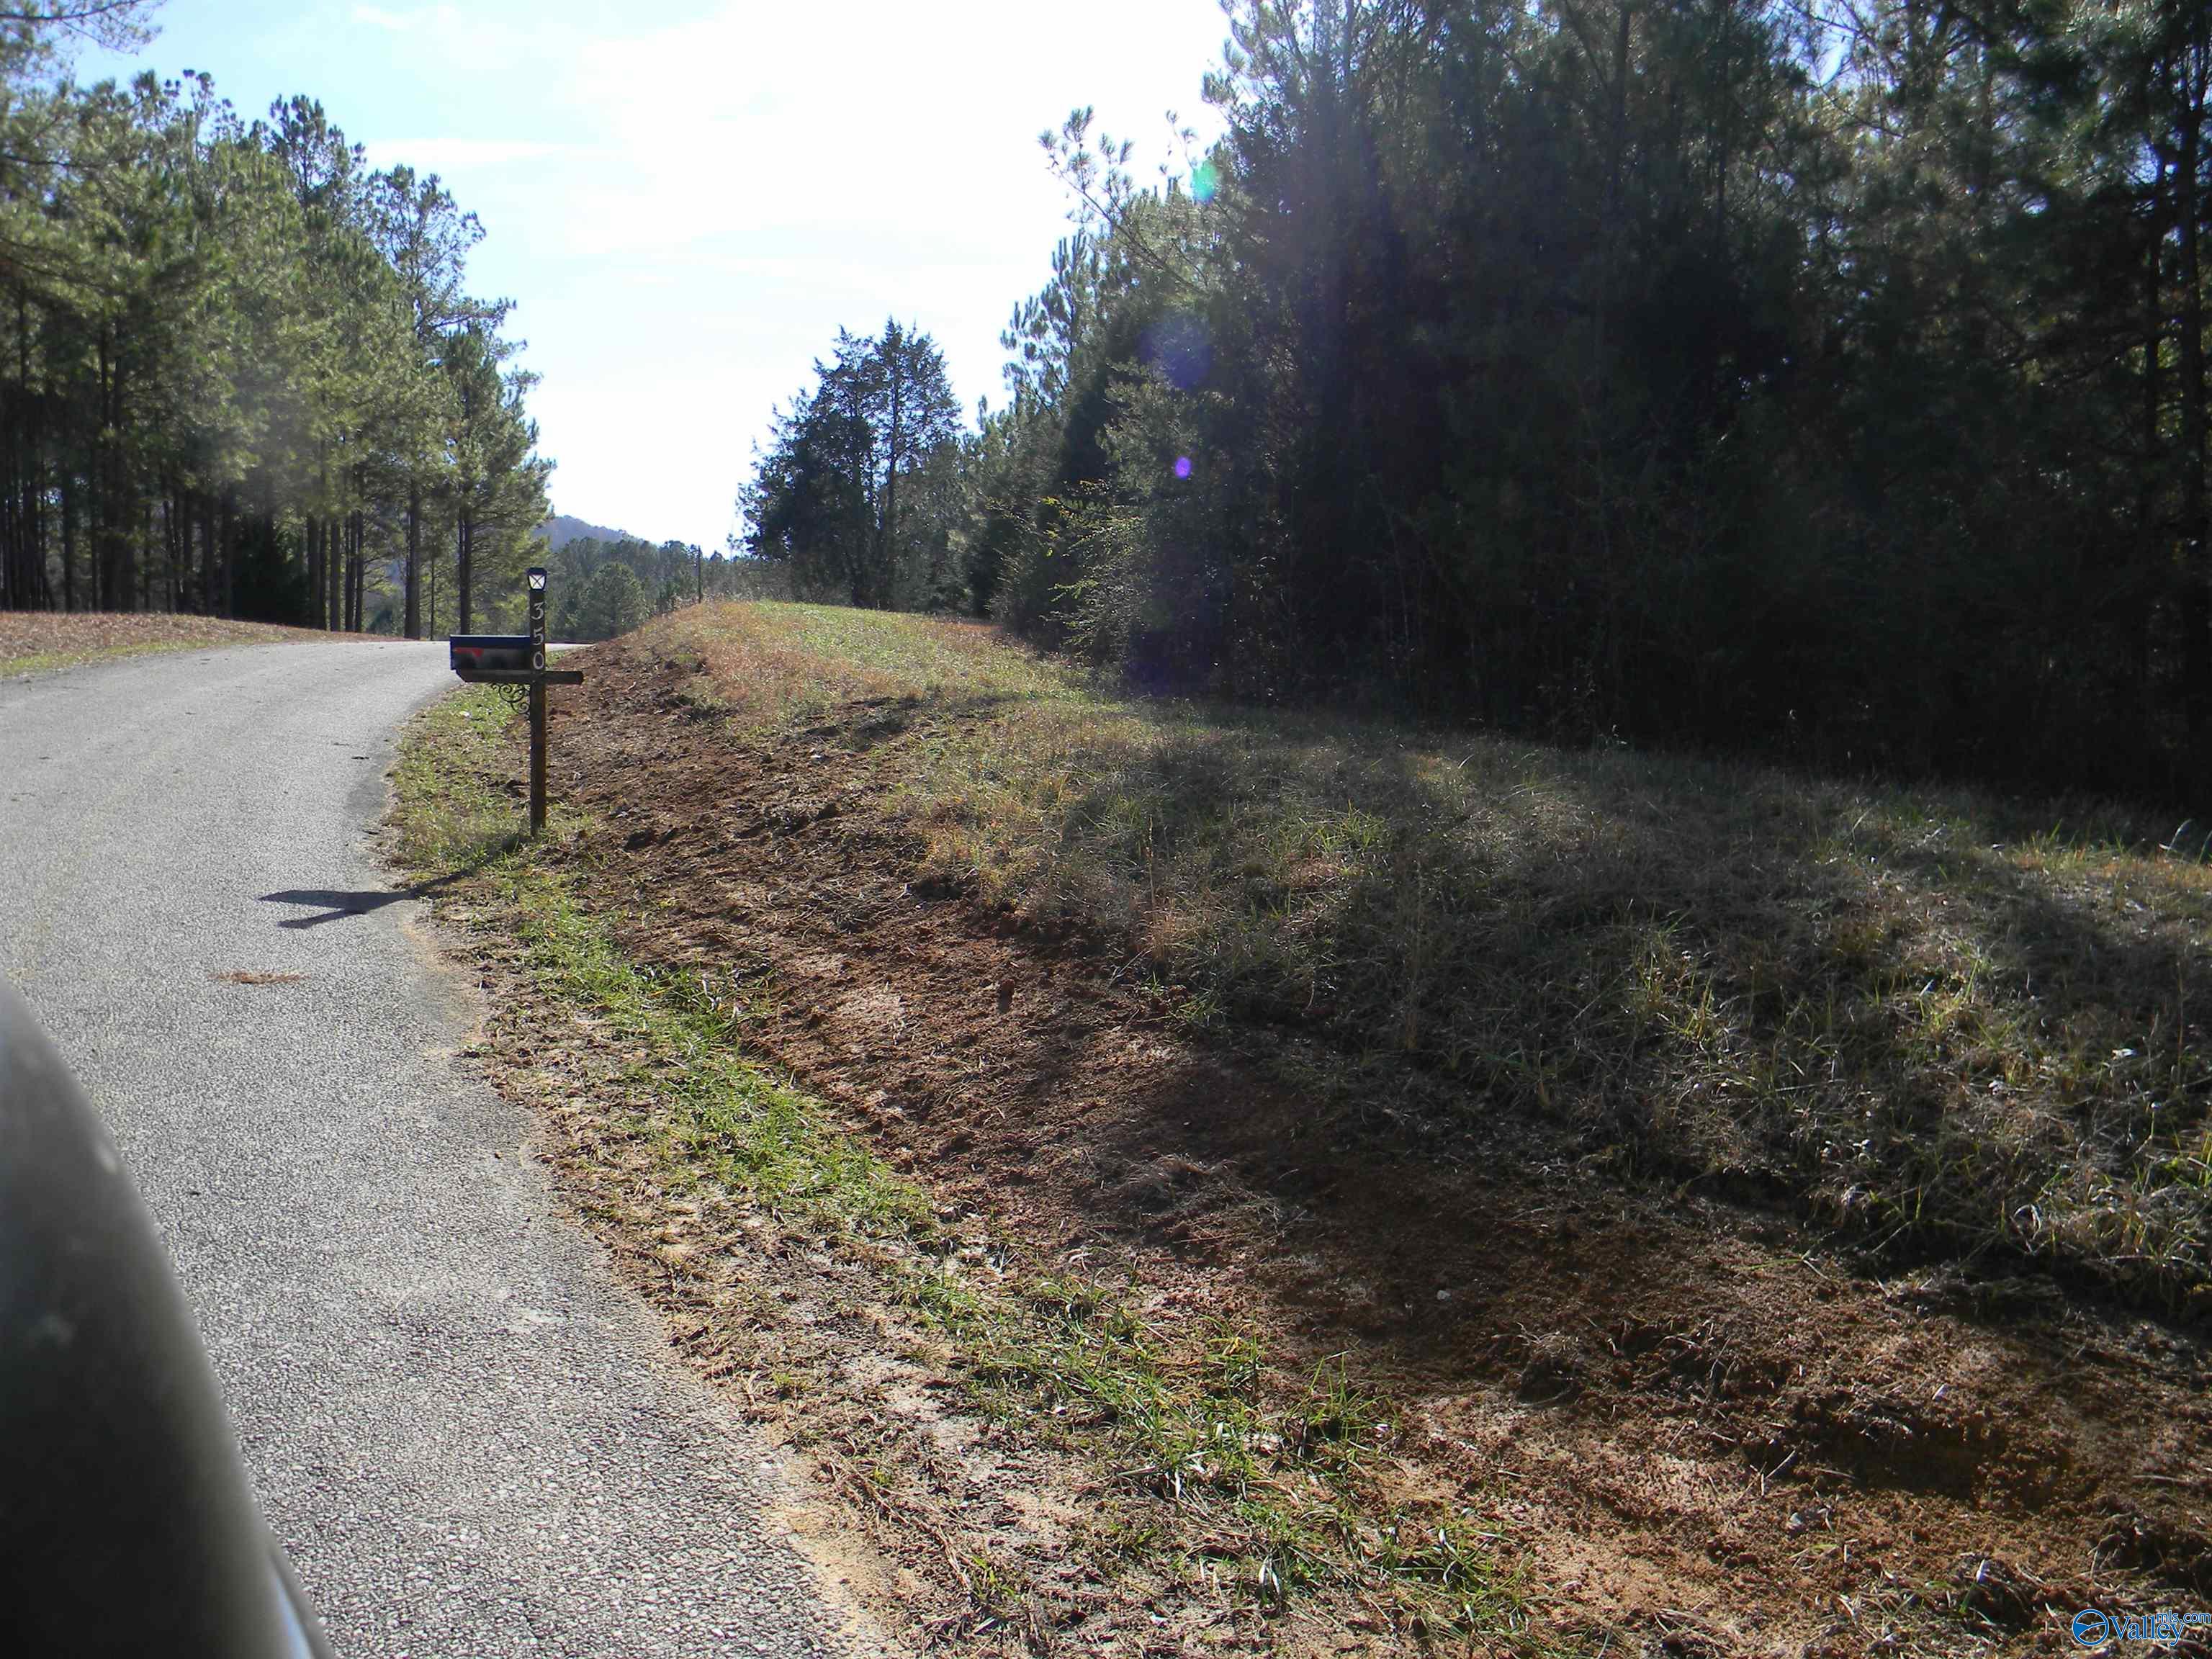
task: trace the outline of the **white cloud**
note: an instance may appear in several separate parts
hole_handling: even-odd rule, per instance
[[[372,166],[386,167],[403,163],[420,173],[452,173],[459,170],[495,167],[570,153],[575,147],[548,142],[453,137],[435,137],[424,139],[380,141],[367,146]]]
[[[1078,104],[1096,103],[1102,127],[1137,140],[1140,167],[1170,155],[1167,108],[1211,132],[1198,86],[1224,32],[1215,0],[1121,0],[1109,10],[1020,0],[927,6],[901,0],[787,4],[679,0],[630,13],[580,0],[485,0],[483,5],[356,6],[356,21],[404,38],[404,63],[422,65],[411,113],[386,125],[440,136],[373,143],[373,157],[440,172],[491,233],[474,264],[478,284],[520,301],[514,322],[544,380],[533,398],[561,509],[645,534],[720,544],[751,444],[842,325],[866,331],[893,313],[937,337],[963,404],[1000,392],[999,332],[1015,301],[1042,282],[1068,206],[1035,140]]]
[[[510,78],[550,52],[562,56],[580,34],[574,27],[556,19],[534,21],[528,27],[519,27],[502,3],[482,3],[465,7],[441,3],[399,10],[356,3],[350,14],[353,21],[390,33],[411,37],[408,51],[423,54],[425,78],[453,65],[465,66],[469,76]],[[504,101],[496,89],[489,89],[484,102],[489,106]]]
[[[599,125],[606,169],[576,179],[574,224],[599,247],[613,237],[636,246],[672,249],[772,231],[873,229],[890,252],[902,238],[954,230],[973,241],[1060,211],[1060,193],[1046,172],[1034,137],[1080,101],[1107,104],[1112,124],[1152,152],[1166,149],[1166,102],[1203,118],[1197,83],[1207,59],[1158,40],[1142,15],[1175,8],[1129,6],[1107,15],[1016,0],[975,0],[958,9],[866,1],[851,5],[734,6],[670,27],[581,42],[568,80],[570,105]],[[1211,14],[1206,0],[1182,0],[1194,15]]]

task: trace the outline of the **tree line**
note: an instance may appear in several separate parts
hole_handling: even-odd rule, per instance
[[[0,608],[189,611],[341,629],[380,623],[416,638],[441,599],[460,631],[476,624],[482,594],[513,586],[545,506],[548,473],[525,402],[535,377],[513,365],[516,345],[501,333],[511,304],[470,293],[465,264],[484,231],[436,178],[401,165],[374,171],[314,100],[295,96],[249,121],[217,97],[207,76],[78,87],[60,73],[59,51],[80,36],[117,46],[143,42],[146,7],[110,0],[32,0],[0,20]]]
[[[602,538],[578,536],[538,555],[548,572],[550,605],[548,623],[553,639],[574,641],[603,640],[635,629],[651,617],[710,599],[788,598],[787,585],[773,580],[750,559],[733,559],[674,540],[655,544],[634,537]]]
[[[1044,143],[1077,207],[1045,286],[1014,313],[1007,399],[967,429],[889,415],[890,359],[932,356],[925,339],[845,340],[778,427],[744,499],[749,549],[854,604],[961,605],[1158,689],[1352,703],[1571,736],[1749,746],[1826,763],[2183,795],[2212,759],[2212,549],[2208,549],[2205,224],[2212,7],[2175,0],[1233,0],[1225,55],[1205,82],[1224,135],[1153,186],[1080,111]]]

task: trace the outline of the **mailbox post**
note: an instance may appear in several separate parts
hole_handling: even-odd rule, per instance
[[[526,573],[529,633],[524,635],[456,635],[448,637],[452,671],[465,682],[521,685],[526,689],[530,723],[530,824],[532,836],[542,832],[546,817],[548,734],[547,686],[582,683],[581,671],[548,669],[546,655],[546,570],[533,567]]]
[[[546,665],[546,570],[532,567],[526,574],[531,668],[534,673],[529,685],[530,750],[529,813],[532,836],[542,833],[546,816],[546,781],[548,739],[548,708],[544,672]]]

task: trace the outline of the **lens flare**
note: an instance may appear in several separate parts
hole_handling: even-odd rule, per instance
[[[1178,456],[1174,464],[1174,474],[1179,479],[1188,479],[1192,474],[1192,462],[1188,456]]]
[[[1194,199],[1201,204],[1209,203],[1218,192],[1219,180],[1218,169],[1211,161],[1199,164],[1192,172],[1189,182],[1190,192]]]
[[[1158,368],[1169,382],[1179,391],[1191,391],[1205,381],[1210,370],[1211,353],[1208,332],[1203,320],[1194,315],[1171,313],[1160,319],[1142,337],[1139,348],[1146,360]]]

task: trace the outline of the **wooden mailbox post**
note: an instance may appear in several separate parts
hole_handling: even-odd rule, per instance
[[[534,567],[527,572],[529,633],[522,635],[456,635],[448,637],[452,671],[465,682],[521,685],[526,688],[529,708],[531,757],[530,823],[532,835],[542,832],[545,822],[548,730],[546,688],[552,684],[576,684],[584,679],[580,671],[549,669],[546,665],[546,571]]]

